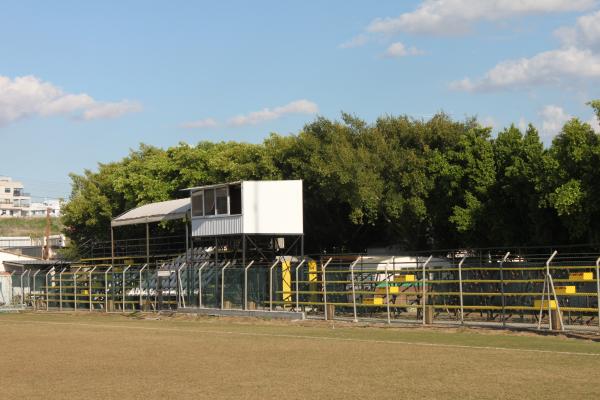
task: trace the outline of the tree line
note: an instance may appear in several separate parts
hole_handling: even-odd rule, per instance
[[[72,193],[64,209],[63,223],[67,234],[77,245],[91,239],[108,239],[111,218],[129,209],[143,204],[186,196],[185,187],[241,180],[280,179],[303,179],[306,243],[310,251],[361,251],[370,246],[393,244],[411,250],[450,248],[600,243],[600,151],[600,137],[589,124],[575,118],[568,121],[549,146],[545,147],[536,128],[530,124],[524,131],[512,124],[493,137],[491,128],[482,126],[474,117],[458,122],[442,112],[425,121],[405,116],[383,116],[370,124],[353,115],[342,113],[340,121],[320,117],[309,123],[298,134],[286,135],[271,134],[260,144],[203,141],[194,146],[184,143],[165,149],[142,144],[120,161],[99,165],[96,171],[87,170],[81,175],[71,174]],[[600,119],[600,101],[590,102]]]

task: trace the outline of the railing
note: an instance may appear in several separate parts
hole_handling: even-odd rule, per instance
[[[215,260],[211,249],[195,249],[165,264],[138,264],[118,265],[102,264],[56,267],[50,270],[28,270],[12,274],[13,302],[40,309],[81,310],[110,312],[175,310],[181,307],[277,311],[302,311],[310,318],[341,319],[372,322],[453,325],[477,325],[535,329],[582,330],[600,330],[600,256],[589,253],[559,253],[518,255],[509,251],[483,254],[471,252],[461,252],[401,257],[346,255],[330,255],[311,258],[281,257],[268,261],[249,260],[245,265],[238,260]]]

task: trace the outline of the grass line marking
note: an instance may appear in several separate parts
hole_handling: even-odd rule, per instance
[[[512,347],[484,346],[433,343],[423,342],[413,342],[397,340],[379,340],[352,338],[345,338],[325,336],[308,335],[263,333],[251,332],[241,332],[222,330],[190,329],[185,329],[162,327],[127,326],[118,324],[82,323],[68,322],[45,321],[23,320],[2,321],[5,323],[59,325],[92,327],[97,328],[99,327],[111,329],[125,329],[178,332],[207,334],[218,335],[231,335],[261,337],[281,338],[311,340],[322,340],[366,343],[416,346],[442,348],[480,350],[511,352],[522,352],[546,354],[600,357],[600,353],[596,353],[565,351],[546,350],[538,349],[527,349]]]

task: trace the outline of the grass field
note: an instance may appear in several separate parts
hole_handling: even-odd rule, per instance
[[[0,398],[5,399],[195,399],[206,398],[251,399],[366,398],[441,399],[491,399],[506,398],[539,399],[564,397],[598,399],[600,374],[600,344],[591,341],[501,332],[446,329],[360,327],[347,324],[332,325],[322,322],[280,322],[245,319],[140,316],[23,313],[19,314],[0,314],[1,351]]]
[[[4,217],[0,219],[0,236],[30,236],[36,238],[42,238],[45,234],[46,218],[35,218],[31,217],[19,218],[8,218]],[[51,218],[51,234],[59,234],[63,228],[59,218]]]

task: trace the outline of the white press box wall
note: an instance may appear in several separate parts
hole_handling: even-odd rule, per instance
[[[279,181],[241,181],[242,203],[242,215],[218,215],[192,218],[192,236],[213,236],[239,234],[257,234],[296,235],[303,234],[303,196],[301,180],[283,180]]]

